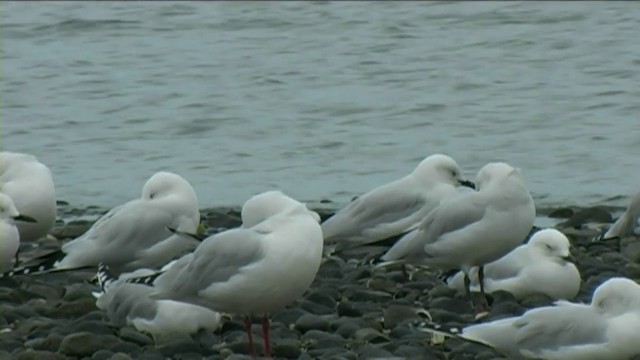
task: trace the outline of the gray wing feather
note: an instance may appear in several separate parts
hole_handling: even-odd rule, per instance
[[[76,266],[93,265],[102,262],[112,267],[125,264],[136,259],[142,252],[172,235],[165,227],[174,226],[175,218],[171,213],[160,208],[135,201],[113,209],[99,220],[83,235],[62,247],[67,256],[67,261]],[[62,264],[66,263],[63,259]]]
[[[261,236],[251,229],[238,228],[219,233],[205,240],[189,257],[188,261],[179,260],[155,281],[154,285],[160,293],[176,299],[196,297],[199,292],[214,283],[225,282],[235,275],[242,271],[243,267],[253,264],[261,260],[264,254],[261,242]]]
[[[516,342],[521,349],[536,353],[545,350],[553,350],[565,346],[606,342],[606,319],[586,305],[563,305],[550,308],[544,308],[532,310],[526,313],[513,323],[516,330]]]
[[[327,233],[326,238],[330,239],[336,237],[366,236],[363,232],[370,231],[384,231],[380,228],[392,226],[396,223],[404,220],[413,215],[425,206],[425,200],[419,192],[394,187],[391,194],[392,188],[385,186],[359,197],[322,224],[323,232]]]
[[[384,256],[382,260],[396,260],[404,258],[422,258],[425,254],[425,247],[442,240],[444,235],[463,229],[479,221],[484,217],[486,210],[486,206],[482,198],[476,193],[468,193],[456,197],[442,203],[427,215],[415,233],[410,233],[398,241]]]

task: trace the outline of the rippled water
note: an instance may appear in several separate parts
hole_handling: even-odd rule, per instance
[[[2,148],[33,153],[53,169],[59,197],[77,204],[111,206],[137,196],[143,183],[155,170],[170,169],[191,180],[204,207],[240,204],[254,193],[277,187],[302,200],[331,199],[341,204],[359,193],[408,173],[425,156],[439,151],[455,157],[469,178],[488,161],[505,160],[522,169],[539,204],[623,204],[640,182],[640,48],[638,41],[640,6],[632,2],[516,2],[461,2],[350,3],[318,2],[188,3],[155,2],[66,3],[2,2]]]

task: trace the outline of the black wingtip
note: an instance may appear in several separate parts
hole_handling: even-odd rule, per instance
[[[102,290],[105,291],[107,287],[111,284],[117,279],[113,274],[108,266],[102,263],[101,262],[98,266],[97,277],[98,283]]]
[[[153,285],[153,283],[159,276],[163,274],[163,272],[158,272],[153,274],[145,276],[130,278],[125,280],[126,283],[140,284],[147,285]]]
[[[8,272],[0,274],[0,278],[10,277],[24,275],[35,275],[48,273],[57,269],[55,267],[57,262],[64,258],[66,254],[59,250],[56,251],[52,252],[31,260],[25,265],[16,268]],[[29,263],[33,263],[30,266]]]

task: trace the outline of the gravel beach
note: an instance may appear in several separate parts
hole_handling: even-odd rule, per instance
[[[356,248],[325,259],[312,287],[303,297],[285,310],[272,315],[272,341],[274,359],[363,359],[386,358],[425,359],[499,359],[504,357],[489,348],[452,339],[433,345],[431,335],[418,330],[415,325],[424,319],[428,311],[433,321],[450,326],[462,326],[476,321],[466,298],[450,289],[432,272],[427,269],[411,272],[411,281],[401,268],[376,269],[365,261],[385,251],[389,244]],[[0,359],[119,359],[247,359],[247,342],[240,317],[233,317],[214,333],[202,332],[193,337],[177,338],[168,343],[154,344],[150,337],[131,328],[117,328],[109,324],[105,314],[97,309],[92,292],[99,288],[90,282],[95,273],[89,270],[0,279]],[[598,226],[612,222],[614,217],[621,209],[603,207],[573,208],[538,209],[538,213],[558,223],[554,226],[567,235],[572,243],[572,251],[583,280],[578,300],[589,301],[592,290],[606,279],[616,275],[640,280],[640,243],[635,239],[609,240],[596,243],[590,241],[599,233]],[[22,244],[21,259],[29,259],[58,248],[62,243],[83,233],[106,209],[95,207],[77,209],[65,203],[59,205],[59,219],[52,233],[57,239],[42,239],[36,243]],[[493,293],[490,313],[482,321],[520,314],[530,308],[550,304],[552,300],[540,296],[517,301],[508,293]],[[229,208],[201,210],[203,220],[209,234],[240,225],[239,209]],[[262,352],[261,327],[255,318],[254,335],[258,352]],[[332,211],[315,209],[325,218]]]

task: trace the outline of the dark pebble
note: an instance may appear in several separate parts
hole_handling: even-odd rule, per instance
[[[346,342],[346,340],[339,335],[331,333],[321,331],[317,330],[310,330],[303,335],[301,339],[308,344],[308,349],[318,349],[333,348],[338,347],[343,348]]]
[[[289,358],[290,359],[299,357],[301,353],[301,344],[299,340],[295,339],[283,339],[279,340],[275,340],[273,344],[273,355],[279,357]]]
[[[305,333],[310,330],[317,330],[326,331],[330,329],[330,322],[326,318],[319,316],[311,314],[305,314],[299,318],[295,323],[295,328],[302,333]]]
[[[370,343],[374,344],[387,342],[389,341],[389,337],[374,329],[370,328],[363,328],[356,331],[353,335],[354,340],[359,343]]]
[[[393,354],[375,345],[371,344],[365,344],[357,350],[358,357],[366,359],[379,358],[392,358]]]
[[[114,357],[114,352],[109,350],[103,350],[105,349],[95,352],[92,357],[91,355],[91,360],[107,360],[112,359],[113,355]]]
[[[273,314],[271,318],[273,322],[280,322],[286,325],[293,324],[302,316],[306,314],[306,312],[300,309],[296,308],[290,308],[278,312]]]
[[[29,349],[28,350],[18,353],[16,357],[12,357],[12,359],[21,360],[64,360],[67,358],[60,354],[54,352],[44,351],[40,351]]]
[[[140,351],[141,347],[138,345],[134,343],[126,341],[122,341],[118,343],[117,343],[112,346],[111,346],[109,350],[113,351],[114,353],[118,352],[129,353],[134,353]]]
[[[35,350],[54,351],[54,352],[58,350],[62,341],[64,337],[59,334],[53,333],[44,338],[38,338],[31,340],[26,341],[24,345],[28,348],[31,348]]]
[[[131,342],[137,344],[141,346],[152,345],[153,343],[153,339],[147,335],[141,333],[134,329],[129,327],[126,327],[121,329],[118,335],[122,340]]]
[[[125,353],[119,352],[120,353],[116,353],[109,359],[112,360],[133,360],[132,357]]]
[[[319,315],[325,315],[332,314],[335,310],[331,307],[329,307],[319,304],[306,300],[302,300],[298,302],[298,307],[299,305],[300,309],[304,310],[312,314]]]
[[[181,353],[196,352],[200,352],[200,347],[195,342],[190,339],[184,338],[179,338],[175,340],[177,341],[166,342],[156,347],[163,355],[167,356],[171,356],[175,354]]]
[[[338,316],[357,317],[358,317],[362,316],[362,312],[350,302],[348,301],[342,301],[338,303],[336,311]]]
[[[306,296],[306,300],[333,309],[336,305],[336,301],[333,297],[322,291],[315,291],[310,293],[310,294]]]
[[[59,352],[69,356],[84,357],[93,355],[96,351],[107,348],[110,348],[121,342],[119,339],[111,335],[97,335],[87,332],[79,332],[81,333],[76,333],[65,336],[60,345]]]
[[[11,352],[15,351],[14,350],[23,348],[23,342],[14,339],[6,338],[0,338],[0,349]],[[2,335],[5,336],[7,335]]]

